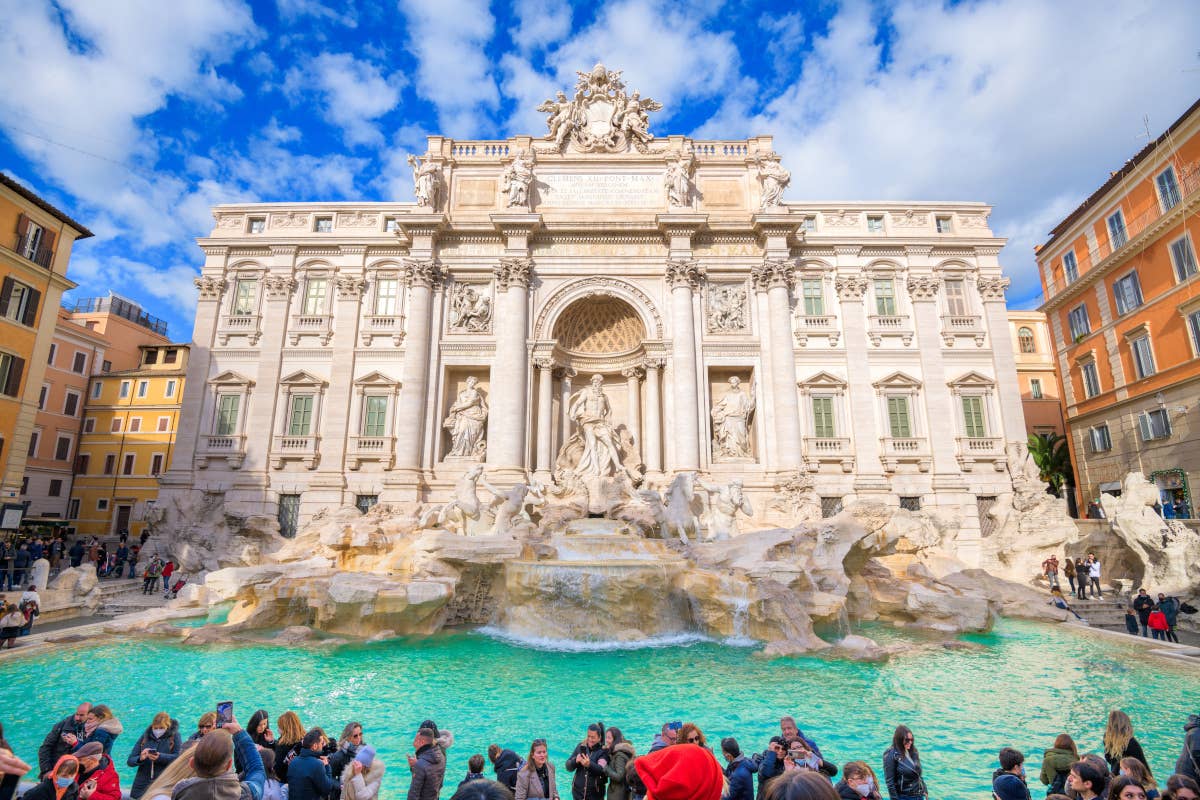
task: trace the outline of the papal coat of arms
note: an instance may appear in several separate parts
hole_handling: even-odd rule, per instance
[[[548,99],[537,109],[548,114],[549,133],[543,138],[553,141],[560,151],[568,141],[582,152],[625,152],[631,145],[641,152],[646,152],[648,143],[655,137],[649,132],[648,113],[661,110],[661,104],[649,98],[642,98],[637,90],[628,95],[620,71],[610,71],[598,63],[589,73],[577,72],[578,77],[573,98],[569,99],[561,90],[555,99]]]

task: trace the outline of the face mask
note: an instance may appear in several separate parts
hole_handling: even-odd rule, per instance
[[[152,728],[151,731],[154,737],[161,737],[165,734],[166,730],[165,728]]]
[[[868,782],[855,787],[857,792],[860,796],[865,797],[869,796],[873,788],[872,783]]]
[[[814,756],[810,756],[805,759],[804,763],[809,769],[813,770],[817,770],[820,765],[819,759]]]
[[[69,777],[60,777],[56,779],[56,785],[60,788],[65,788],[71,785],[74,779]]]

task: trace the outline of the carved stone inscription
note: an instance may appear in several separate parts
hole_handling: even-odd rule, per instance
[[[545,205],[560,208],[655,208],[665,205],[665,196],[660,176],[652,174],[563,174],[537,175],[540,202]]]

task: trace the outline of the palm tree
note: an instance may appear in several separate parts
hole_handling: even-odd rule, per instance
[[[1060,496],[1063,485],[1074,486],[1074,479],[1067,439],[1055,433],[1045,434],[1031,434],[1028,438],[1028,449],[1030,454],[1040,471],[1040,478],[1048,483],[1053,494]]]

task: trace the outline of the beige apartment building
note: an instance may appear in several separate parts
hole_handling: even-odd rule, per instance
[[[1031,434],[1047,435],[1051,434],[1064,435],[1065,431],[1061,402],[1062,394],[1056,369],[1053,343],[1045,315],[1037,311],[1021,311],[1009,310],[1008,316],[1015,357],[1018,383],[1027,430]]]

